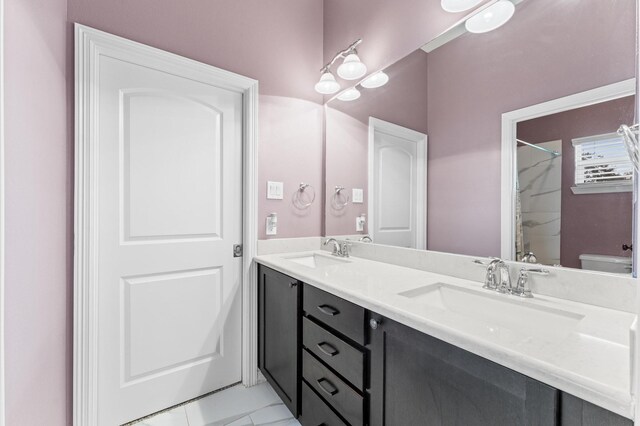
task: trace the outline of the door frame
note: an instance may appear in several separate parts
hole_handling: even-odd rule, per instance
[[[515,141],[517,134],[517,126],[518,122],[524,121],[591,105],[636,94],[636,79],[632,78],[615,83],[537,104],[502,114],[501,171],[501,249],[500,258],[507,260],[515,260],[515,235],[516,185],[517,168],[516,153],[517,145]]]
[[[373,234],[375,220],[374,207],[374,154],[375,132],[379,131],[394,136],[416,142],[417,148],[417,194],[416,198],[417,206],[416,229],[416,249],[427,250],[427,152],[428,136],[423,133],[389,122],[373,117],[369,117],[368,144],[368,181],[367,185],[369,234]]]
[[[5,313],[5,222],[5,150],[4,152],[5,140],[4,135],[5,125],[4,114],[5,110],[4,93],[4,27],[4,0],[0,0],[0,426],[5,426],[5,412],[6,408],[5,401]]]
[[[247,387],[257,383],[257,270],[252,258],[257,254],[258,160],[257,152],[258,138],[258,81],[155,48],[75,23],[75,130],[74,301],[73,421],[75,426],[89,426],[97,424],[97,392],[98,342],[97,338],[98,310],[97,280],[98,276],[98,174],[98,150],[92,148],[97,142],[96,116],[88,114],[87,106],[96,112],[98,99],[94,83],[98,77],[98,62],[102,54],[117,58],[119,54],[135,55],[153,64],[159,69],[239,93],[243,95],[243,210],[242,227],[243,233],[242,298],[242,381]]]

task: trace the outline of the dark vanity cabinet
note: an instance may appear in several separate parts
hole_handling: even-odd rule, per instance
[[[498,426],[502,425],[513,426],[633,426],[633,421],[629,420],[474,354],[366,310],[360,306],[261,266],[259,285],[260,369],[303,426],[409,426]]]
[[[559,412],[559,392],[551,387],[478,356],[425,334],[390,320],[373,316],[371,335],[371,426],[418,425],[503,426],[524,425],[556,425]]]
[[[300,358],[300,317],[302,284],[294,279],[271,269],[261,266],[259,270],[258,289],[258,364],[261,371],[277,393],[294,415],[298,415],[299,396],[301,391],[300,374],[301,367]]]

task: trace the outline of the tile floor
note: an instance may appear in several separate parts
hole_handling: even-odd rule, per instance
[[[138,426],[255,426],[259,425],[280,426],[300,426],[299,422],[295,419],[268,383],[262,383],[256,386],[249,388],[240,385],[212,394],[200,399],[131,424]]]

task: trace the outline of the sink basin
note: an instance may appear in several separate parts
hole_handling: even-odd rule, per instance
[[[577,330],[578,324],[585,316],[579,314],[533,303],[529,300],[518,299],[514,297],[483,290],[473,290],[442,283],[435,283],[399,293],[398,295],[412,299],[422,307],[431,311],[441,311],[453,316],[460,321],[470,326],[473,331],[478,332],[523,340],[530,338],[535,338],[553,342],[561,341]]]
[[[311,254],[313,255],[308,255],[296,257],[290,257],[286,259],[290,261],[310,268],[321,268],[341,264],[347,263],[348,261],[334,257],[327,256],[316,254]]]

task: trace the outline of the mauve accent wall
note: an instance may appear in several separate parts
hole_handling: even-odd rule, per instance
[[[554,140],[562,140],[562,179],[560,261],[563,266],[577,268],[581,268],[579,254],[597,254],[621,256],[627,256],[631,254],[622,250],[622,243],[632,244],[632,193],[573,194],[571,188],[574,184],[575,158],[571,139],[615,132],[622,123],[632,123],[634,116],[634,96],[628,97],[519,123],[517,127],[518,137],[528,142],[539,143]]]
[[[5,319],[6,425],[50,425],[59,426],[71,424],[72,333],[72,292],[71,288],[72,236],[71,218],[73,207],[69,166],[72,160],[71,140],[67,125],[67,77],[71,70],[66,59],[67,47],[66,0],[6,0],[4,21],[5,75],[5,134],[6,150],[5,167],[6,189],[5,280],[6,286]]]
[[[631,12],[634,2],[589,0],[559,2],[555,0],[537,0],[520,3],[511,21],[497,31],[477,35],[467,34],[430,53],[428,61],[429,100],[428,111],[429,147],[428,194],[428,249],[471,255],[500,255],[500,177],[501,117],[503,113],[634,77],[635,73],[635,15]]]
[[[319,0],[193,0],[185,1],[163,0],[6,0],[5,28],[6,144],[6,376],[7,424],[62,426],[72,423],[73,223],[73,22],[77,22],[260,80],[260,168],[262,180],[277,175],[289,190],[305,179],[320,187],[322,183],[322,99],[313,89],[322,61],[322,26],[323,2]],[[286,199],[276,208],[281,210],[280,236],[320,235],[322,203],[315,204],[303,219],[293,214]],[[260,215],[271,209],[260,192]]]

